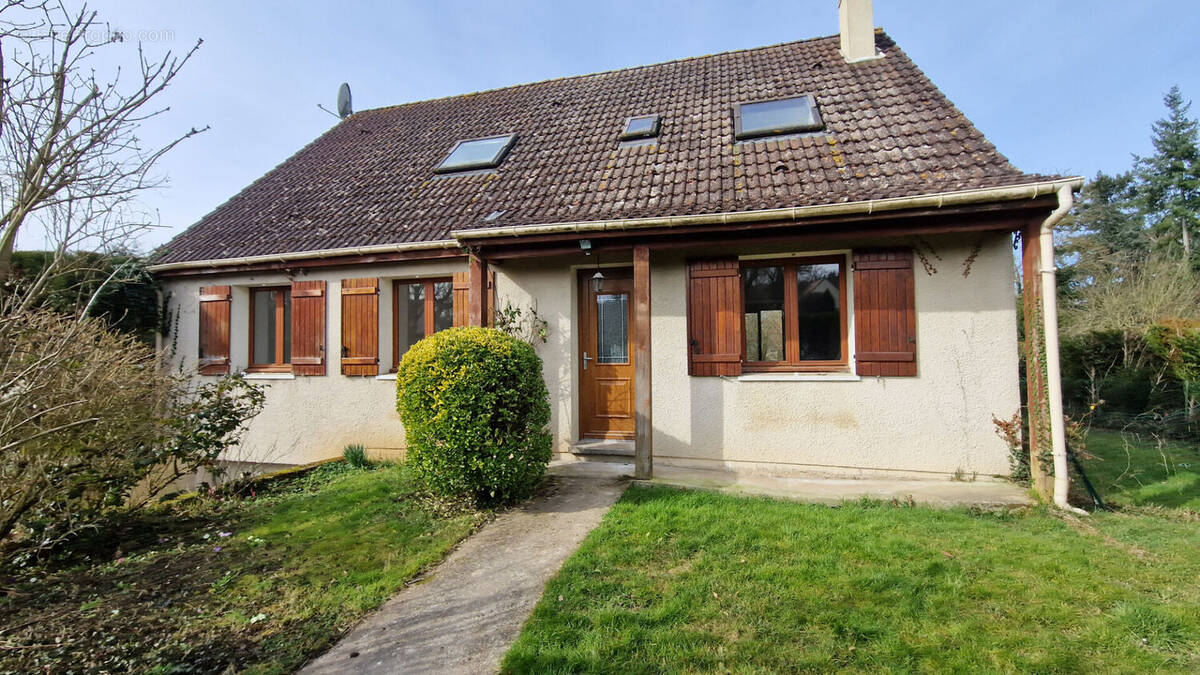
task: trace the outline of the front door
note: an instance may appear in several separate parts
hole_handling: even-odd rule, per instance
[[[580,306],[580,338],[579,342],[581,429],[581,438],[633,439],[635,430],[634,361],[632,322],[633,302],[633,280],[629,269],[603,268],[604,279],[599,290],[591,280],[596,270],[581,270],[579,276]]]

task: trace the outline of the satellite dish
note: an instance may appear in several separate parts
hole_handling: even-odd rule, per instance
[[[352,107],[351,92],[348,83],[342,83],[338,90],[337,101],[337,106],[338,116],[343,119],[352,114]]]

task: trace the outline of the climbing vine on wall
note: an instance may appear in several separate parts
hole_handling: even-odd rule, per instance
[[[912,247],[928,276],[933,276],[939,272],[933,261],[944,262],[942,257],[928,240],[918,235],[911,238]],[[973,266],[982,250],[984,238],[981,234],[975,241],[970,252],[961,264],[963,270],[962,274],[964,278],[969,277]]]

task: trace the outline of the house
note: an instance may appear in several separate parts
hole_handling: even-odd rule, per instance
[[[1036,282],[1044,231],[1081,180],[1023,173],[1010,164],[872,21],[870,0],[842,0],[840,35],[356,112],[171,241],[155,264],[176,313],[175,355],[203,377],[242,371],[269,386],[266,408],[251,424],[238,460],[299,464],[335,455],[352,442],[378,453],[402,454],[405,436],[394,406],[394,369],[411,343],[451,325],[487,323],[497,307],[532,309],[549,324],[549,340],[539,347],[553,408],[551,427],[557,453],[637,454],[641,473],[658,463],[785,473],[914,477],[1008,474],[1008,451],[991,422],[1020,410],[1013,234],[1022,233],[1024,263]],[[1038,283],[1028,283],[1026,302],[1036,302]]]

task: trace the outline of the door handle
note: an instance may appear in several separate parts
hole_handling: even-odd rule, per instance
[[[587,352],[585,350],[583,353],[583,370],[587,370],[588,366],[588,362],[593,359],[593,357],[589,357]]]

